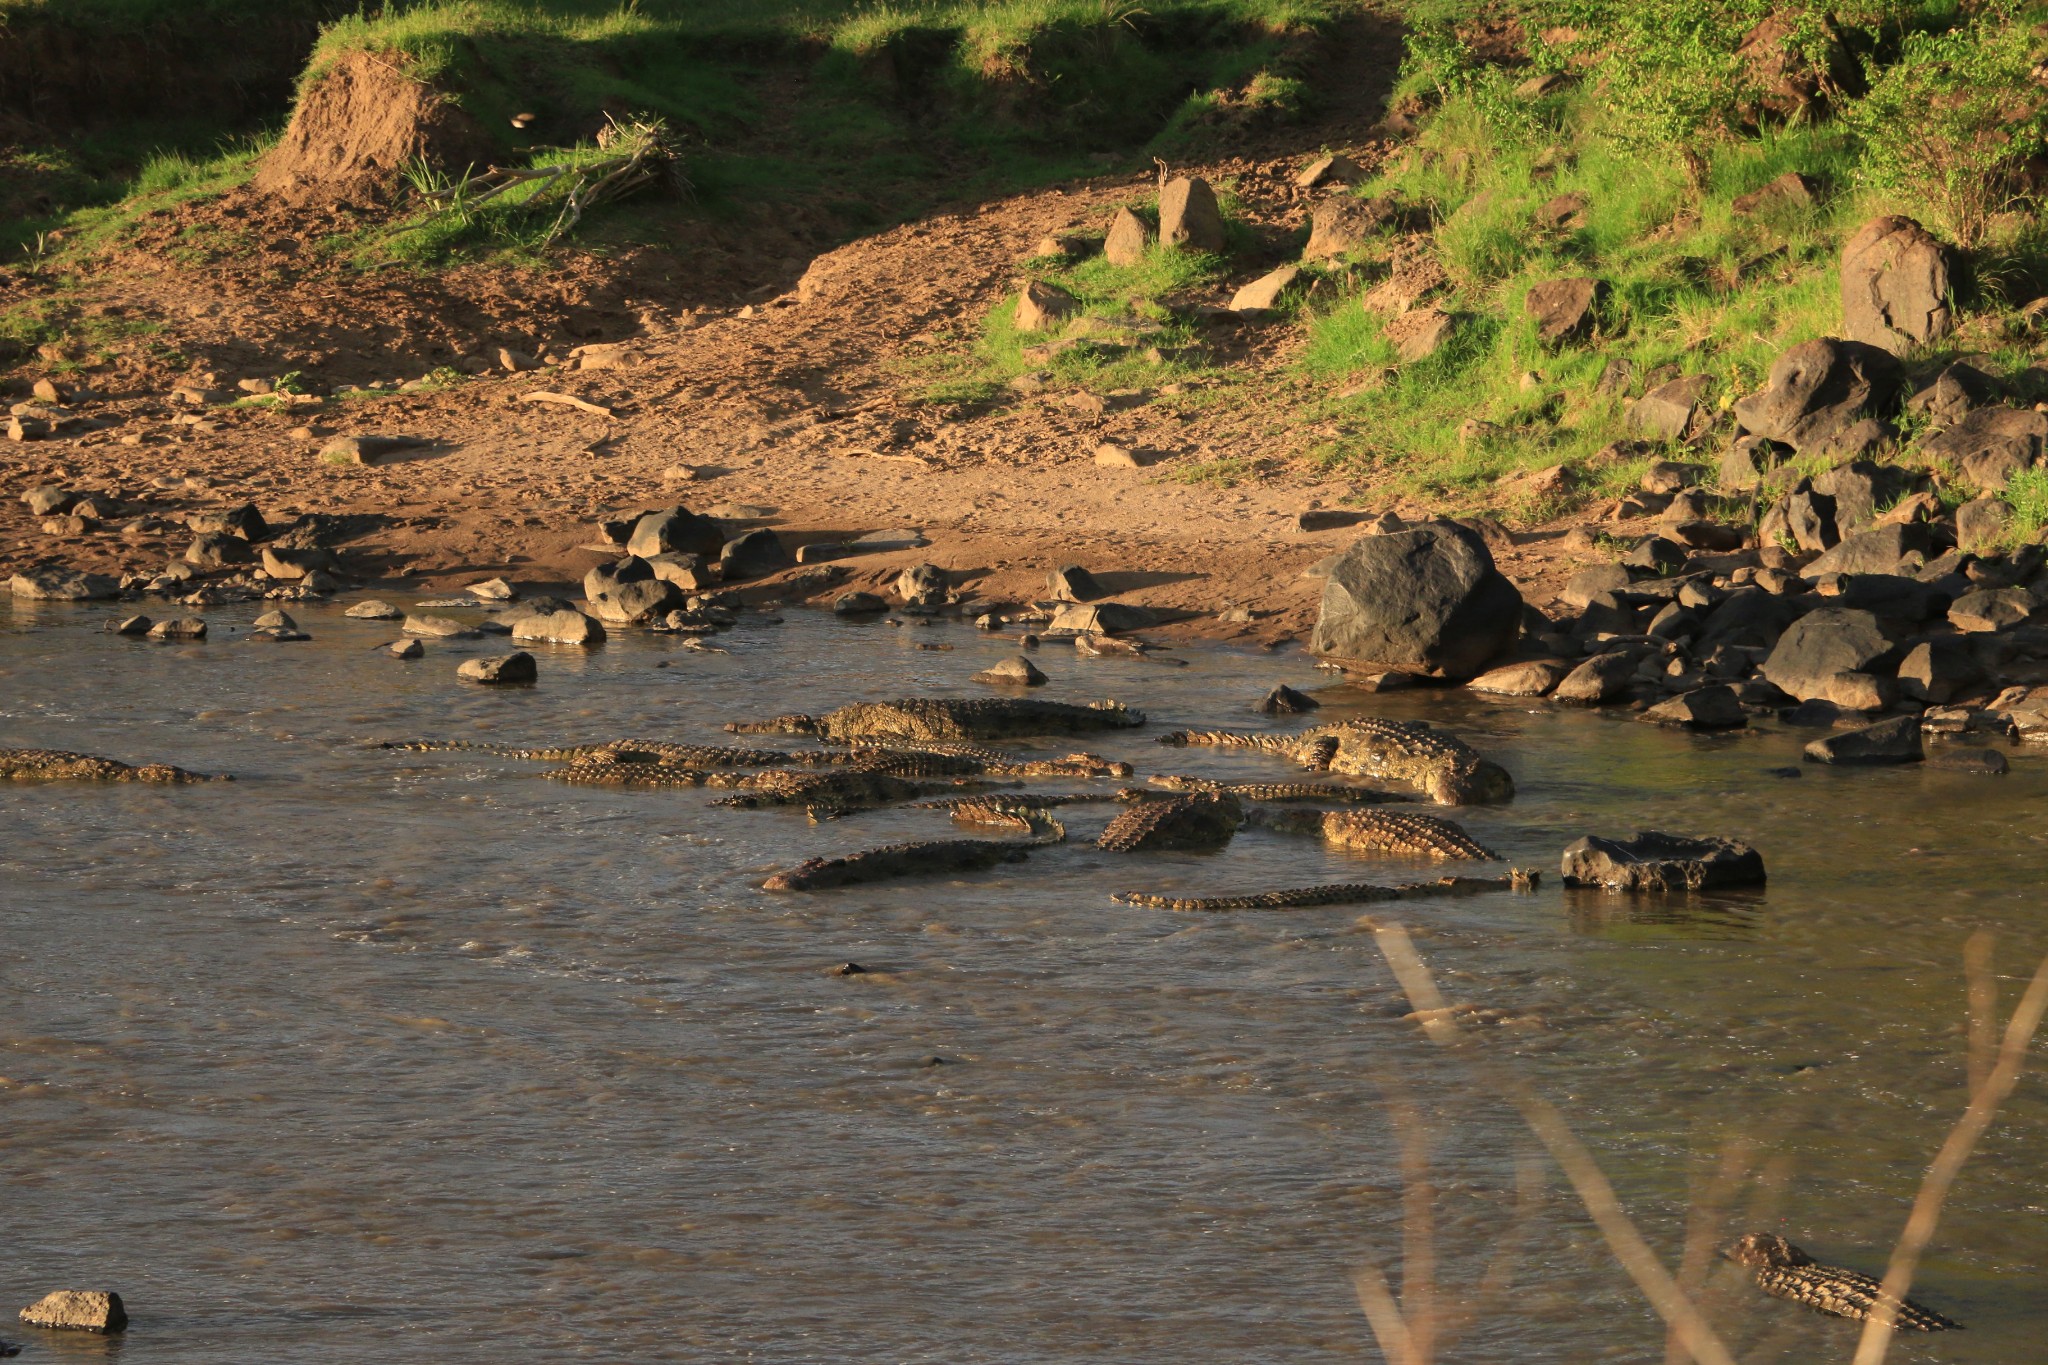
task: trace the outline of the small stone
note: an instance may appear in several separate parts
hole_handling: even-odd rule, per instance
[[[860,964],[848,960],[828,970],[827,975],[835,977],[847,977],[865,974],[869,974],[869,970]]]
[[[200,617],[184,617],[156,622],[148,632],[148,638],[162,640],[203,640],[207,633],[207,623]]]
[[[409,660],[421,658],[425,652],[422,642],[417,639],[396,641],[387,646],[387,652],[395,658]]]
[[[289,614],[281,610],[272,610],[257,617],[252,624],[257,629],[275,629],[294,632],[299,629],[298,624]]]
[[[1087,602],[1106,596],[1106,592],[1082,566],[1068,565],[1055,570],[1048,576],[1047,591],[1053,600],[1067,602]]]
[[[339,438],[326,444],[319,453],[319,458],[326,463],[373,465],[403,451],[423,446],[428,443],[420,438],[405,436],[364,435]]]
[[[1319,709],[1320,704],[1314,697],[1285,685],[1280,685],[1271,690],[1253,709],[1263,714],[1299,714]]]
[[[350,606],[343,614],[349,618],[373,620],[392,620],[401,619],[405,614],[402,610],[384,601],[372,599]]]
[[[132,637],[146,635],[154,624],[149,617],[142,615],[135,615],[119,620],[109,620],[106,627],[109,632],[122,636]]]
[[[1047,676],[1024,656],[1018,655],[1003,660],[973,675],[972,681],[986,684],[1004,686],[1039,686],[1047,682]]]
[[[1102,443],[1095,447],[1093,458],[1098,467],[1123,469],[1142,468],[1147,462],[1138,451],[1130,447],[1113,443]]]
[[[38,517],[60,514],[69,511],[78,498],[75,494],[54,485],[42,485],[30,489],[21,495],[21,500],[28,508],[31,514]]]
[[[26,1325],[55,1330],[72,1330],[106,1334],[122,1332],[128,1320],[120,1294],[109,1291],[56,1291],[20,1311],[19,1318]]]
[[[422,614],[405,616],[402,628],[404,634],[446,639],[480,638],[481,632],[462,622],[448,617]]]
[[[518,599],[518,590],[501,576],[470,585],[466,591],[483,602],[508,602]]]
[[[1294,184],[1301,189],[1314,189],[1333,184],[1350,185],[1364,177],[1363,169],[1350,157],[1340,154],[1326,154],[1312,162],[1294,176]]]
[[[1713,685],[1692,690],[1648,708],[1643,717],[1647,722],[1699,730],[1738,729],[1747,725],[1748,718],[1734,690],[1727,685]]]
[[[851,591],[842,595],[834,601],[832,609],[835,615],[848,616],[883,613],[888,610],[889,604],[885,599],[875,594],[863,591]]]
[[[1891,718],[1873,725],[1828,736],[1809,743],[1802,753],[1807,761],[1841,765],[1871,765],[1916,762],[1923,758],[1920,717],[1916,714]]]
[[[458,677],[464,680],[487,685],[510,685],[531,683],[537,681],[537,666],[532,655],[524,651],[516,651],[508,655],[471,659],[464,662],[458,668]]]

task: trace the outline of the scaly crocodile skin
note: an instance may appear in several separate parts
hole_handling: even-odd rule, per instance
[[[1072,753],[1059,758],[1038,758],[963,742],[931,741],[927,742],[854,740],[852,747],[856,756],[910,752],[945,756],[974,761],[981,765],[978,771],[987,775],[1090,778],[1097,777],[1125,778],[1134,775],[1132,765],[1084,752]]]
[[[18,781],[57,781],[134,782],[164,784],[183,784],[225,779],[194,773],[166,764],[131,765],[101,757],[65,751],[0,748],[0,778]]]
[[[865,769],[844,769],[819,773],[771,771],[741,780],[745,792],[715,801],[714,805],[751,809],[787,805],[803,805],[825,812],[892,805],[953,790],[981,785],[965,779],[919,781]]]
[[[1386,791],[1324,783],[1226,782],[1185,775],[1155,775],[1147,779],[1151,784],[1171,791],[1209,791],[1226,793],[1244,800],[1266,802],[1321,801],[1363,804],[1375,804],[1408,801],[1411,797]]]
[[[1438,803],[1452,805],[1511,800],[1514,785],[1506,772],[1452,735],[1421,722],[1358,718],[1284,735],[1218,731],[1178,731],[1162,737],[1160,743],[1245,748],[1290,756],[1311,770],[1400,781],[1416,788]]]
[[[1379,810],[1354,811],[1285,810],[1258,813],[1258,823],[1277,832],[1318,834],[1325,842],[1346,849],[1417,855],[1442,859],[1494,860],[1499,856],[1470,838],[1462,827],[1452,822],[1420,814]]]
[[[1512,888],[1510,878],[1447,877],[1426,882],[1392,885],[1365,883],[1329,884],[1237,896],[1198,898],[1185,898],[1133,892],[1116,894],[1112,899],[1121,904],[1186,912],[1213,912],[1250,909],[1284,909],[1382,901],[1451,894],[1473,894]]]
[[[1855,1320],[1865,1320],[1873,1315],[1880,1301],[1881,1281],[1850,1269],[1817,1264],[1807,1253],[1776,1234],[1752,1233],[1738,1240],[1724,1252],[1728,1259],[1753,1270],[1754,1281],[1765,1293],[1798,1303],[1822,1313]],[[1895,1321],[1895,1329],[1927,1332],[1959,1329],[1959,1324],[1910,1300],[1901,1301]]]
[[[1197,794],[1138,802],[1116,816],[1098,839],[1098,847],[1117,852],[1219,848],[1228,843],[1244,820],[1243,805],[1234,797],[1217,793]]]
[[[1113,701],[1079,705],[1029,699],[991,698],[950,699],[914,698],[885,703],[856,703],[819,716],[785,715],[764,721],[731,723],[725,729],[737,733],[777,733],[814,735],[844,743],[860,739],[930,741],[967,740],[1091,732],[1135,727],[1144,724],[1144,715]]]
[[[763,885],[772,891],[815,890],[911,877],[980,870],[1025,858],[1033,848],[1065,839],[1065,828],[1044,811],[1018,807],[1006,812],[1029,837],[1021,840],[954,839],[904,842],[861,851],[844,857],[810,859],[791,870],[773,875]]]
[[[382,748],[412,751],[475,751],[521,760],[568,762],[611,754],[635,753],[670,764],[706,768],[790,766],[850,766],[855,760],[854,754],[833,750],[798,750],[792,751],[678,744],[652,740],[622,739],[592,744],[551,747],[523,747],[457,740],[397,742],[385,743]]]

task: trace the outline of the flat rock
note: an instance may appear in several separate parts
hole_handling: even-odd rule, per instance
[[[972,675],[972,682],[1001,686],[1040,686],[1047,682],[1047,676],[1024,656],[1016,654]]]
[[[1431,306],[1410,310],[1391,319],[1383,330],[1384,337],[1395,345],[1398,358],[1405,363],[1416,363],[1433,355],[1452,339],[1457,327],[1457,316],[1441,308]]]
[[[109,1291],[55,1291],[21,1310],[18,1318],[25,1324],[46,1329],[83,1331],[97,1333],[119,1333],[126,1327],[128,1319],[120,1294]]]
[[[1471,690],[1492,695],[1520,697],[1535,697],[1548,695],[1573,670],[1571,665],[1556,659],[1538,659],[1511,663],[1484,673],[1473,679],[1467,685]]]
[[[1096,602],[1084,604],[1077,603],[1061,607],[1047,627],[1053,631],[1112,635],[1147,628],[1157,623],[1155,614],[1147,608],[1121,602]]]
[[[1348,194],[1336,193],[1319,198],[1311,208],[1311,231],[1302,256],[1308,260],[1328,260],[1342,257],[1363,246],[1390,220],[1390,207],[1385,201],[1361,199]]]
[[[458,677],[467,681],[489,685],[510,685],[531,683],[537,680],[537,665],[532,655],[524,651],[516,651],[506,655],[472,659],[463,662],[457,669]]]
[[[558,610],[526,612],[510,620],[510,636],[516,642],[528,642],[592,646],[603,643],[607,637],[604,626],[597,620],[579,611],[565,607]]]
[[[1239,288],[1234,294],[1228,306],[1233,311],[1246,315],[1258,315],[1274,310],[1285,293],[1301,276],[1300,267],[1292,265],[1284,265]]]
[[[372,599],[352,605],[343,614],[349,618],[373,620],[392,620],[401,619],[405,614],[402,610],[391,604],[378,599]]]
[[[1342,154],[1326,154],[1314,160],[1295,175],[1294,184],[1300,189],[1314,189],[1333,184],[1349,185],[1364,177],[1363,168],[1351,158]]]
[[[1642,718],[1651,723],[1700,730],[1738,729],[1747,725],[1748,717],[1734,689],[1726,685],[1712,685],[1690,691],[1648,708]]]
[[[427,614],[409,614],[404,617],[401,629],[405,634],[445,639],[460,639],[481,638],[481,632],[461,621],[451,618]]]
[[[1594,887],[1617,892],[1653,892],[1696,891],[1762,885],[1766,879],[1763,859],[1753,847],[1737,841],[1713,837],[1695,838],[1647,830],[1625,841],[1588,836],[1565,848],[1562,863],[1563,880],[1568,887]]]
[[[2022,588],[1998,588],[1972,591],[1957,599],[1949,609],[1946,619],[1959,630],[1968,633],[1995,632],[2025,623],[2035,606],[2032,595]]]
[[[2013,474],[2037,466],[2048,443],[2048,414],[2006,406],[1986,406],[1969,411],[1945,430],[1923,441],[1922,450],[1929,457],[1953,462],[1971,484],[1984,491],[2002,490]]]
[[[319,458],[324,462],[372,465],[399,453],[429,444],[425,439],[410,436],[360,435],[333,439],[320,449]]]
[[[1921,718],[1916,714],[1891,718],[1866,727],[1841,732],[1817,739],[1805,746],[1803,755],[1807,761],[1840,765],[1874,765],[1919,762],[1924,756],[1921,735]]]
[[[893,529],[865,533],[846,542],[847,551],[852,554],[886,553],[927,547],[930,543],[919,529]]]
[[[104,600],[117,596],[120,590],[119,581],[109,576],[58,569],[49,569],[16,573],[9,582],[12,596],[20,599],[63,601]]]
[[[1788,171],[1757,189],[1737,196],[1730,203],[1734,213],[1740,216],[1751,216],[1785,208],[1811,206],[1817,186],[1810,178],[1795,171]]]

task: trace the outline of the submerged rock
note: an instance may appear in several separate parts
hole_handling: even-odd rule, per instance
[[[1280,685],[1271,690],[1254,708],[1262,714],[1297,714],[1320,709],[1320,704],[1314,697],[1287,686]]]
[[[124,1331],[128,1320],[120,1294],[109,1291],[55,1291],[21,1310],[19,1316],[22,1323],[46,1329],[83,1331],[106,1334]]]
[[[1841,765],[1875,765],[1917,762],[1924,758],[1921,734],[1921,719],[1917,714],[1892,718],[1867,727],[1833,734],[1809,743],[1802,752],[1807,761]]]
[[[1693,891],[1759,885],[1767,880],[1761,855],[1746,843],[1715,837],[1696,838],[1646,830],[1625,841],[1588,836],[1565,848],[1561,871],[1567,887],[1595,887],[1618,892]]]

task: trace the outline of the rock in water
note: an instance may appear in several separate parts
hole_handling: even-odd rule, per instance
[[[896,593],[910,608],[931,609],[945,604],[949,584],[946,570],[936,565],[926,563],[908,567],[899,574],[895,586]]]
[[[1287,686],[1280,685],[1271,690],[1254,709],[1264,714],[1299,714],[1319,709],[1320,704],[1314,697]]]
[[[1480,535],[1450,522],[1430,522],[1408,531],[1359,539],[1338,557],[1327,577],[1311,648],[1317,654],[1382,664],[1459,679],[1470,678],[1514,644],[1520,630],[1524,602],[1516,588],[1496,568]]]
[[[1890,666],[1896,648],[1884,633],[1875,614],[1866,611],[1825,608],[1811,612],[1788,627],[1760,670],[1768,681],[1799,700],[1824,700],[1859,709],[1879,709],[1891,685]]]
[[[681,504],[670,508],[645,514],[634,524],[626,546],[627,554],[641,558],[670,553],[693,554],[709,559],[717,557],[725,541],[723,530],[715,520],[695,514]]]
[[[1546,696],[1574,669],[1569,665],[1557,659],[1538,659],[1504,665],[1480,675],[1467,684],[1474,691],[1492,695],[1520,697]]]
[[[1808,761],[1841,765],[1873,765],[1918,762],[1924,757],[1921,735],[1921,719],[1917,714],[1892,718],[1864,728],[1833,734],[1809,743],[1802,752]]]
[[[1695,689],[1648,708],[1643,717],[1649,722],[1698,730],[1731,729],[1747,726],[1747,716],[1733,688],[1720,684]]]
[[[972,681],[1001,686],[1039,686],[1047,682],[1047,676],[1024,656],[1018,655],[1003,660],[992,666],[973,675]]]
[[[84,1331],[104,1334],[121,1332],[127,1326],[127,1316],[120,1295],[110,1291],[55,1291],[21,1310],[19,1316],[22,1323],[46,1329]]]
[[[1563,879],[1567,887],[1595,887],[1618,892],[1693,891],[1764,884],[1766,877],[1762,858],[1754,848],[1736,841],[1712,837],[1694,838],[1647,830],[1625,841],[1586,836],[1565,849],[1562,862]]]
[[[350,606],[344,613],[346,617],[358,619],[381,620],[390,620],[401,619],[405,613],[396,607],[380,600],[373,599]]]
[[[508,655],[473,659],[463,662],[458,669],[458,677],[468,681],[490,685],[506,685],[531,683],[537,680],[537,666],[532,655],[524,651],[517,651]]]
[[[1843,248],[1840,272],[1845,333],[1855,340],[1879,346],[1896,355],[1918,345],[1945,337],[1954,327],[1949,303],[1950,283],[1947,255],[1940,242],[1910,218],[1882,217],[1868,222]]]
[[[1213,190],[1206,181],[1199,178],[1179,177],[1164,185],[1159,200],[1160,240],[1162,244],[1210,252],[1221,252],[1225,244],[1223,223]]]
[[[597,645],[606,640],[605,628],[598,621],[572,608],[565,607],[559,610],[527,612],[511,620],[511,638],[518,642],[535,642],[580,645]]]

